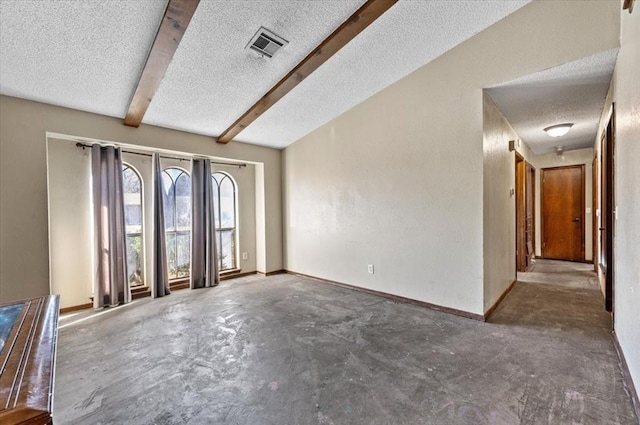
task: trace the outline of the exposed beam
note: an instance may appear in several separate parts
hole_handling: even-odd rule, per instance
[[[369,0],[353,14],[297,65],[256,103],[228,128],[219,135],[217,142],[225,144],[229,142],[245,128],[288,93],[361,32],[395,4],[398,0]]]
[[[200,0],[169,0],[167,7],[136,89],[124,120],[124,125],[135,127],[139,126],[158,88],[187,28]]]

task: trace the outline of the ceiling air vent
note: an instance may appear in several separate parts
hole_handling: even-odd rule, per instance
[[[278,50],[288,44],[288,41],[287,41],[268,30],[263,27],[261,27],[253,37],[246,47],[255,51],[264,56],[271,58],[275,55]]]

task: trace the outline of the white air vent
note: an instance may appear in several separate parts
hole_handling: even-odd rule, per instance
[[[263,27],[261,27],[253,37],[246,47],[246,48],[251,49],[266,57],[271,58],[275,55],[278,50],[288,44],[288,41],[287,41],[268,30]]]

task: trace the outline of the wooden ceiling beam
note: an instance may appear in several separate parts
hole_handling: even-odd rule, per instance
[[[218,136],[217,142],[224,144],[228,143],[245,128],[288,93],[361,32],[395,4],[398,0],[369,0],[354,13],[318,46],[310,53],[256,103],[230,126]]]
[[[623,10],[628,10],[630,14],[631,13],[633,12],[634,4],[634,0],[624,0],[623,5]]]
[[[137,86],[129,106],[124,122],[126,126],[139,127],[146,112],[159,86],[198,5],[200,0],[169,0],[167,7]]]

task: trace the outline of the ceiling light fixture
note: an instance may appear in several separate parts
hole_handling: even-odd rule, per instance
[[[549,136],[554,137],[560,137],[566,134],[567,134],[574,124],[572,123],[563,123],[565,124],[560,124],[551,126],[546,128],[544,128],[544,130]]]

